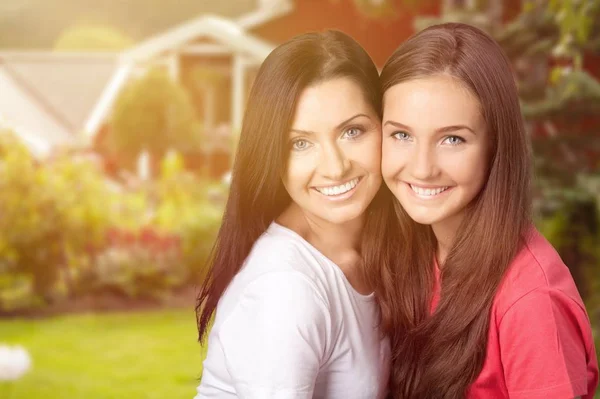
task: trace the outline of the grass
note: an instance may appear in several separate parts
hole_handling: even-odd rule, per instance
[[[4,399],[31,399],[35,398],[54,399],[162,399],[193,398],[201,371],[205,352],[196,341],[196,328],[193,310],[162,310],[164,311],[128,313],[64,316],[41,320],[0,320],[0,343],[21,344],[28,350],[33,360],[33,367],[24,377],[15,383],[8,398],[6,387],[0,383],[0,397]],[[600,398],[600,392],[594,398]]]
[[[196,330],[193,310],[165,310],[150,312],[64,316],[41,320],[0,320],[0,343],[21,344],[30,352],[33,363],[32,369],[12,386],[10,399],[53,398],[86,399],[134,399],[193,398],[200,374],[204,351],[196,341]],[[0,397],[5,397],[2,390],[8,387],[0,385]]]

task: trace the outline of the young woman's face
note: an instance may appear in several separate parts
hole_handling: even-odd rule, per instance
[[[480,103],[469,90],[447,75],[439,75],[400,83],[387,90],[384,96],[382,171],[385,182],[408,214],[418,223],[454,229],[460,224],[465,209],[481,190],[487,178],[489,150],[486,124],[480,110]]]
[[[361,88],[350,78],[337,78],[319,83],[304,90],[299,99],[295,115],[287,144],[289,157],[283,179],[284,185],[293,201],[309,215],[331,223],[340,224],[353,220],[362,215],[381,185],[381,125],[377,114],[367,102]]]

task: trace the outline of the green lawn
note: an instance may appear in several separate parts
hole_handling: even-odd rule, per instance
[[[200,374],[204,351],[196,341],[196,328],[193,310],[168,310],[164,311],[66,316],[40,320],[0,320],[0,343],[21,344],[29,351],[33,361],[33,369],[14,385],[10,399],[32,399],[36,398],[53,399],[193,399]],[[6,399],[6,387],[0,383],[0,398]]]
[[[21,344],[29,351],[33,361],[32,369],[13,386],[11,399],[31,399],[36,398],[59,399],[136,399],[193,398],[201,371],[201,363],[205,353],[196,341],[195,317],[193,310],[168,310],[164,311],[66,316],[40,320],[0,320],[0,343]],[[4,397],[6,387],[0,385],[0,397]]]

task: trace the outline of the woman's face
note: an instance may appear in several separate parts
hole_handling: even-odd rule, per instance
[[[480,192],[487,178],[489,151],[489,141],[485,121],[481,113],[479,102],[471,92],[450,76],[439,75],[431,77],[411,80],[396,85],[387,90],[384,97],[382,172],[385,182],[406,211],[416,222],[442,228],[447,231],[455,231],[462,220],[465,209]]]
[[[367,101],[359,85],[349,78],[336,78],[319,83],[304,90],[299,99],[287,144],[288,159],[283,179],[283,183],[291,198],[308,216],[336,224],[342,224],[355,219],[362,215],[374,197],[381,184],[381,124],[378,116]]]

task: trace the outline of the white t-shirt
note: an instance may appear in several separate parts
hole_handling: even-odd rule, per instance
[[[203,374],[196,398],[293,399],[323,398],[328,399],[378,399],[386,396],[390,364],[390,347],[388,338],[382,338],[378,329],[379,313],[373,294],[361,295],[351,286],[341,269],[295,232],[273,222],[266,232],[258,239],[240,271],[232,281],[218,304],[214,324],[208,338],[208,353],[203,365]]]

